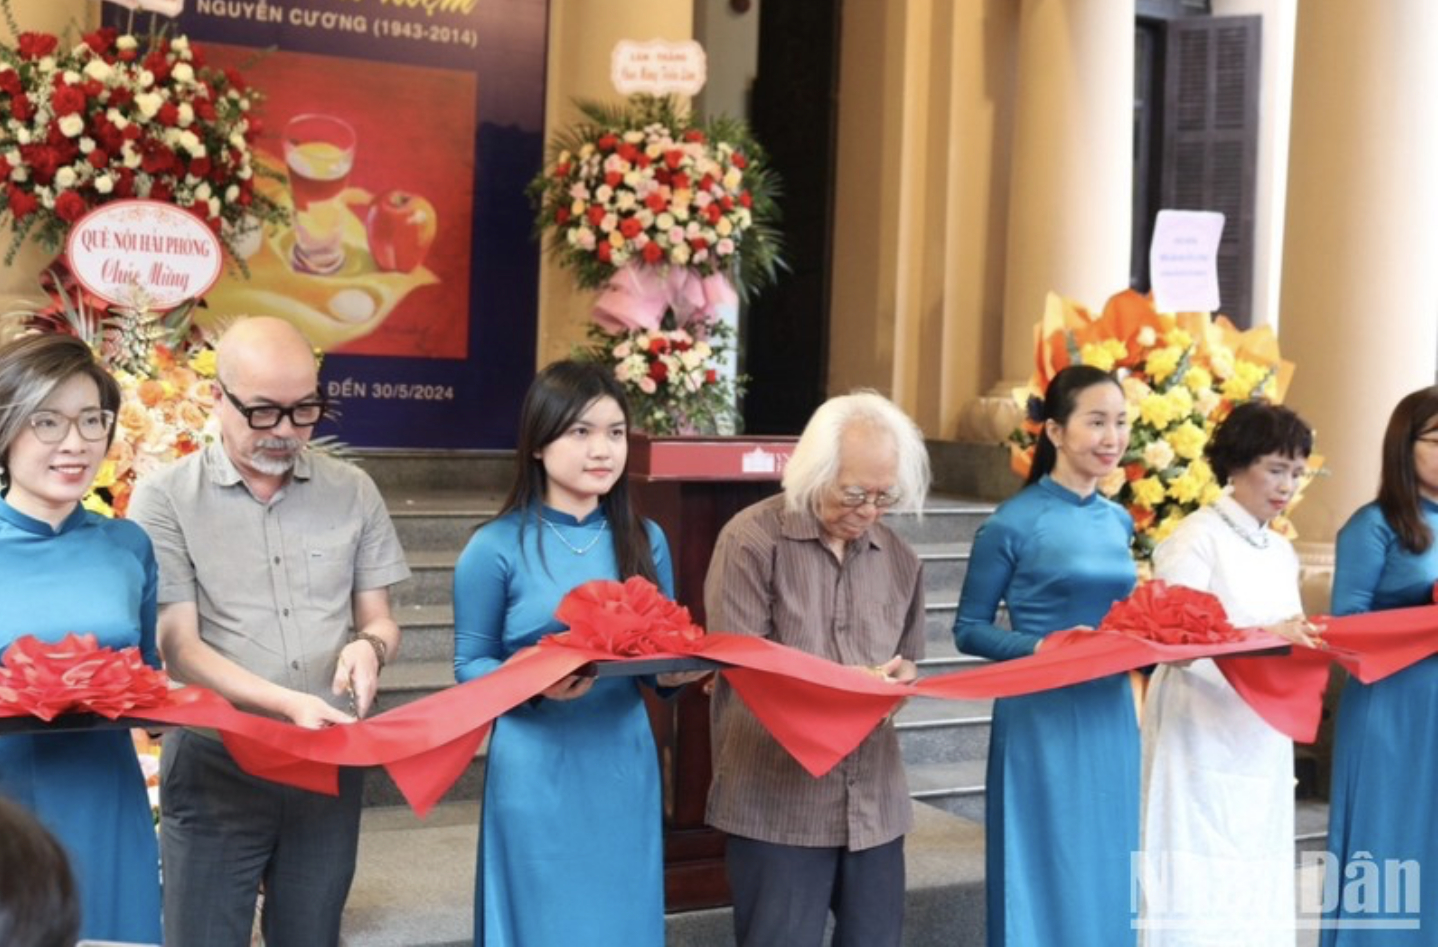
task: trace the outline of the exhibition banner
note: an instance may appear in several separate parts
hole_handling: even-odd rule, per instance
[[[290,320],[323,352],[322,386],[339,408],[339,419],[321,429],[358,448],[512,449],[518,406],[534,371],[538,259],[524,187],[543,162],[546,0],[192,0],[170,27],[201,47],[206,64],[240,69],[260,97],[257,160],[267,172],[256,185],[291,211],[291,225],[235,238],[248,275],[229,268],[207,294],[198,323],[217,328],[236,316],[266,314]],[[139,31],[148,26],[143,15],[111,9],[107,24]]]

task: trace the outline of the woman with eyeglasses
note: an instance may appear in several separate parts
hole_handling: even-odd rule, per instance
[[[1136,934],[1131,928],[1130,861],[1139,837],[1139,734],[1133,690],[1125,674],[1068,687],[995,701],[986,779],[986,871],[988,944],[993,945],[1135,945]],[[1107,373],[1087,365],[1062,369],[1048,385],[1042,409],[1043,425],[1026,486],[984,523],[974,542],[953,633],[959,651],[1000,661],[1027,656],[1043,648],[1047,633],[1097,624],[1114,602],[1130,593],[1137,577],[1130,551],[1132,520],[1124,509],[1097,493],[1100,480],[1115,470],[1129,443],[1127,404],[1119,383]],[[997,626],[998,607],[1005,601],[1010,629]]]
[[[93,633],[102,647],[139,647],[146,662],[157,668],[156,625],[157,568],[148,537],[136,524],[93,514],[81,505],[109,448],[121,395],[117,385],[83,341],[63,334],[25,336],[0,347],[0,568],[5,594],[0,599],[0,649],[26,634],[54,642],[71,633]],[[161,939],[157,842],[145,785],[129,734],[124,729],[0,735],[0,794],[29,808],[65,846],[80,891],[83,939],[158,944]]]
[[[1398,868],[1398,884],[1414,878],[1416,907],[1408,907],[1407,890],[1379,895],[1395,905],[1352,909],[1342,900],[1329,910],[1328,927],[1320,932],[1323,946],[1387,945],[1437,946],[1438,936],[1438,815],[1437,654],[1433,655],[1369,686],[1349,677],[1344,689],[1335,734],[1328,849],[1337,862],[1339,890],[1350,883],[1341,872],[1358,857],[1381,869]],[[1437,390],[1435,385],[1409,394],[1395,407],[1384,435],[1380,491],[1376,500],[1360,508],[1338,533],[1331,606],[1333,614],[1344,615],[1427,604],[1435,598],[1438,575],[1437,439],[1438,433]],[[1394,926],[1377,927],[1380,918],[1392,919]]]

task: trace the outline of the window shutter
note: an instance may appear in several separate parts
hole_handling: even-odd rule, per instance
[[[1161,206],[1168,209],[1217,211],[1227,216],[1217,261],[1222,313],[1243,329],[1252,325],[1252,302],[1261,26],[1261,17],[1196,17],[1167,22]]]

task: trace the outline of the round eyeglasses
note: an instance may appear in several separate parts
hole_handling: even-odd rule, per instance
[[[238,412],[244,416],[250,428],[254,430],[267,430],[277,428],[282,420],[288,418],[295,428],[306,428],[317,424],[325,414],[328,402],[322,397],[308,399],[290,406],[281,406],[270,404],[247,406],[222,384],[221,391]]]
[[[116,415],[112,410],[96,409],[86,409],[74,417],[53,410],[42,410],[32,413],[27,421],[36,438],[43,443],[50,444],[60,443],[69,435],[72,425],[77,429],[82,439],[91,442],[101,441],[108,437]]]
[[[843,489],[840,493],[840,503],[843,507],[852,508],[859,508],[869,503],[880,509],[890,508],[900,502],[900,491],[893,489],[871,493],[856,489]]]

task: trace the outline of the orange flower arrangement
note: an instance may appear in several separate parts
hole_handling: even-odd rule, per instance
[[[1060,369],[1079,363],[1116,373],[1123,386],[1132,425],[1129,445],[1117,470],[1099,486],[1102,492],[1127,508],[1136,525],[1134,553],[1142,560],[1193,510],[1216,499],[1222,492],[1202,454],[1213,428],[1236,404],[1257,399],[1281,402],[1296,367],[1281,357],[1278,341],[1269,326],[1240,331],[1225,317],[1202,313],[1158,313],[1150,298],[1129,290],[1112,296],[1100,314],[1054,294],[1048,296],[1045,313],[1035,330],[1035,371],[1028,387],[1014,391],[1014,398],[1028,410],[1025,422],[1011,435],[1012,468],[1024,477],[1043,426],[1039,411],[1045,388]],[[1296,535],[1285,515],[1272,525],[1290,538]],[[1315,455],[1308,466],[1314,471],[1322,459]]]

